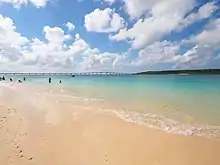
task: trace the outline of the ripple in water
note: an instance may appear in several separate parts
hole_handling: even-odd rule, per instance
[[[114,114],[122,119],[127,122],[131,122],[137,124],[143,125],[152,128],[165,131],[171,133],[178,134],[182,134],[188,136],[202,136],[208,138],[213,138],[220,139],[220,126],[209,125],[189,124],[185,123],[169,118],[162,116],[156,115],[149,113],[143,113],[131,111],[125,111],[122,109],[101,109],[97,111],[100,113],[106,112],[110,112]],[[65,90],[61,90],[63,91],[59,91],[63,94],[51,93],[48,92],[43,94],[48,96],[52,96],[72,99],[74,100],[78,100],[96,102],[102,102],[105,100],[97,98],[92,98],[76,96],[67,94]],[[94,108],[88,106],[87,110],[94,110]]]
[[[189,136],[195,135],[198,136],[202,136],[208,138],[215,138],[220,139],[220,126],[206,125],[188,124],[184,123],[168,118],[148,113],[129,112],[127,111],[111,109],[102,109],[99,111],[106,112],[110,112],[114,114],[124,120],[128,122],[132,122],[133,123],[143,125],[148,127],[165,131],[170,133],[181,134]]]

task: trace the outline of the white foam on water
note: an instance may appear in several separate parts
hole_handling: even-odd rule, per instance
[[[126,111],[126,112],[122,110],[108,109],[101,109],[101,111],[106,112],[111,112],[125,121],[137,124],[143,125],[148,127],[165,131],[171,133],[178,134],[182,134],[188,136],[196,135],[197,136],[201,136],[209,138],[215,138],[220,139],[220,126],[207,125],[189,124],[185,123],[161,116],[156,115],[148,113],[142,113]]]
[[[170,133],[178,134],[182,134],[188,136],[201,136],[209,138],[215,138],[220,139],[220,126],[209,125],[189,124],[185,123],[172,119],[166,117],[153,114],[149,113],[143,113],[132,111],[126,111],[123,109],[105,109],[101,108],[98,110],[96,109],[97,112],[102,113],[109,112],[114,114],[124,120],[124,121],[142,125],[152,128],[164,131]],[[63,91],[60,93],[62,94],[50,92],[43,93],[43,96],[51,96],[67,98],[77,100],[96,102],[104,101],[103,99],[95,98],[90,98],[78,96],[76,96],[72,94],[67,94]],[[41,93],[37,91],[36,95],[41,95]],[[91,110],[95,110],[92,107]]]
[[[179,121],[162,116],[157,115],[149,113],[143,113],[132,111],[125,111],[122,109],[101,109],[97,111],[100,112],[110,112],[114,114],[124,120],[124,121],[142,125],[152,128],[165,131],[171,133],[178,134],[182,134],[188,136],[196,135],[197,136],[201,136],[209,138],[216,138],[220,139],[220,126],[207,125],[191,124],[184,123]],[[52,95],[57,97],[61,97],[79,100],[88,101],[95,101],[93,102],[99,101],[103,101],[105,100],[94,98],[81,97],[65,94],[46,94],[50,96]]]

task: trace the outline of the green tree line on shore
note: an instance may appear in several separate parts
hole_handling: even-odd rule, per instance
[[[156,71],[151,71],[141,72],[137,74],[139,75],[158,75],[173,74],[220,74],[220,69],[198,69],[196,70],[172,70]]]

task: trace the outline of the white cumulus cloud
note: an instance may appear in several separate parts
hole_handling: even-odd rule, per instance
[[[48,41],[53,42],[62,42],[66,40],[71,38],[71,36],[69,35],[65,35],[63,30],[59,27],[55,27],[45,26],[43,30],[45,34],[45,37]]]
[[[21,52],[22,50],[22,46],[27,44],[30,41],[19,33],[17,31],[16,33],[16,28],[12,19],[4,16],[0,15],[0,53],[1,61],[16,61],[20,59],[22,55]]]
[[[181,30],[186,27],[193,23],[194,23],[201,20],[209,18],[213,13],[219,9],[218,5],[214,2],[210,2],[208,3],[207,3],[203,5],[199,8],[197,12],[192,13],[182,20],[180,23],[178,30]]]
[[[115,13],[113,9],[107,8],[103,10],[99,9],[96,9],[92,12],[88,14],[85,15],[85,24],[84,26],[86,27],[87,31],[99,32],[106,33],[113,32],[117,32],[117,31],[125,26],[125,22],[123,18],[117,13]]]
[[[29,40],[16,31],[16,26],[11,18],[0,15],[0,67],[2,71],[29,71],[27,72],[36,71],[44,71],[48,72],[51,71],[60,72],[64,71],[68,72],[87,71],[96,71],[105,70],[107,71],[115,69],[113,68],[114,61],[117,61],[120,55],[116,53],[104,52],[101,53],[98,48],[93,48],[84,40],[77,33],[74,37],[64,33],[62,28],[58,27],[54,27],[46,26],[43,28],[44,40],[42,40],[35,38]],[[68,45],[66,44],[66,40],[71,43]]]
[[[183,43],[192,43],[197,45],[200,46],[213,47],[211,48],[219,49],[220,47],[220,35],[217,34],[220,34],[220,19],[216,19],[214,20],[213,20],[207,25],[203,31],[196,35],[192,35],[189,39],[183,41]]]
[[[155,5],[160,2],[162,2],[162,0],[123,0],[124,2],[124,8],[125,10],[132,19],[137,18],[138,18],[142,15],[146,14],[148,10],[149,10]]]
[[[216,34],[220,34],[220,19],[217,19],[212,21],[207,25],[203,31],[196,35],[193,35],[187,40],[182,41],[182,44],[193,44],[194,46],[183,54],[184,55],[179,55],[175,57],[176,63],[176,67],[186,67],[191,68],[195,67],[199,68],[207,67],[208,65],[214,67],[219,67],[220,65],[220,61],[219,61],[217,52],[219,52],[220,50],[220,36]]]
[[[75,25],[73,23],[69,22],[68,21],[65,25],[68,29],[69,31],[73,31],[75,29]]]
[[[168,41],[157,41],[152,44],[148,45],[139,51],[137,58],[129,62],[130,67],[138,71],[148,70],[167,69],[173,69],[171,68],[180,69],[190,69],[213,68],[220,68],[220,60],[219,56],[220,46],[220,39],[219,35],[215,35],[220,33],[220,19],[215,19],[210,22],[200,33],[191,36],[187,39],[177,43]],[[183,53],[179,53],[179,49],[186,44],[191,47]]]
[[[115,0],[101,0],[110,4],[112,4],[117,1]]]
[[[159,66],[163,67],[164,64],[171,63],[171,64],[174,62],[173,59],[176,55],[180,49],[180,46],[171,42],[164,40],[166,41],[156,42],[147,46],[139,51],[138,56],[136,59],[131,62],[132,65],[140,69],[141,70],[152,70],[156,69],[155,67],[159,65]],[[165,69],[167,68],[162,68]]]
[[[45,5],[50,1],[48,0],[0,0],[0,4],[3,3],[8,3],[12,5],[16,8],[18,8],[22,5],[27,5],[28,3],[32,3],[34,5],[38,8],[43,7],[47,6]]]
[[[167,7],[164,12],[158,9],[154,6],[151,10],[152,14],[142,19],[137,20],[133,27],[129,28],[123,28],[115,35],[110,37],[115,40],[128,40],[133,48],[124,53],[110,52],[101,52],[98,48],[93,47],[78,34],[72,36],[66,32],[61,27],[55,26],[45,26],[42,28],[43,38],[27,38],[17,31],[14,21],[11,18],[0,15],[0,69],[3,71],[41,71],[66,72],[97,71],[122,71],[133,72],[137,71],[161,69],[181,68],[194,68],[219,67],[220,63],[219,53],[220,49],[220,23],[220,19],[212,18],[200,33],[194,34],[182,41],[176,42],[167,41],[161,38],[178,28],[184,19],[190,20],[190,23],[196,20],[208,18],[210,14],[216,10],[215,4],[206,4],[206,7],[202,6],[195,12],[185,16],[191,10],[185,7],[189,5],[187,1],[178,0],[179,4],[181,1],[182,5],[178,6],[174,9]],[[114,16],[114,11],[110,9],[98,10],[99,11],[111,10],[111,16],[106,19],[103,13],[101,15],[105,18],[100,18],[97,20],[105,19],[110,21],[99,22],[93,26],[87,31],[106,32],[115,32],[120,29],[110,23]],[[189,45],[189,49],[182,53],[181,46]],[[164,7],[164,3],[160,4]],[[137,55],[133,54],[135,51]],[[188,17],[194,18],[189,19]],[[207,12],[202,12],[204,10]]]
[[[140,19],[129,29],[125,28],[120,30],[117,34],[110,36],[110,39],[118,41],[124,40],[128,40],[131,44],[133,49],[140,49],[157,41],[158,41],[166,35],[170,33],[175,30],[188,12],[194,8],[195,4],[195,0],[165,0],[167,1],[161,0],[151,1],[137,0],[139,1],[133,0],[129,0],[124,2],[128,13],[131,17],[137,17],[145,13],[145,17]]]

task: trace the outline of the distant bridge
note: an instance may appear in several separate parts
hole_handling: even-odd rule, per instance
[[[124,76],[133,75],[136,73],[128,73],[112,72],[79,72],[77,73],[0,73],[0,75],[9,75],[26,76],[74,76],[72,75],[79,76]]]

